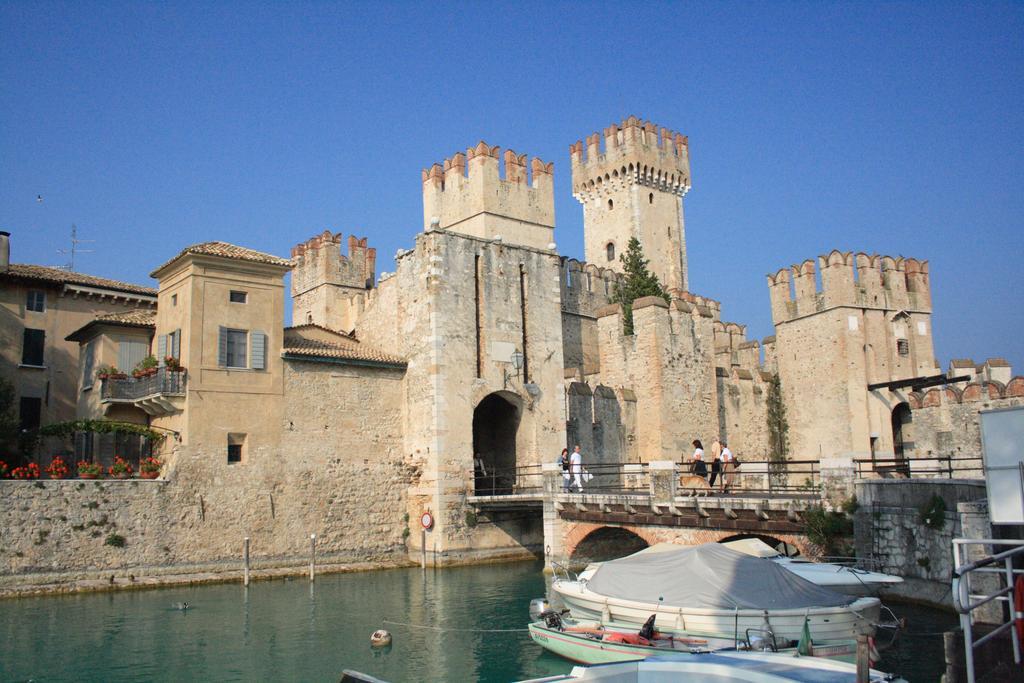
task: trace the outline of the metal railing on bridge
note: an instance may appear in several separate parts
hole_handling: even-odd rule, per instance
[[[984,478],[984,463],[981,456],[929,456],[922,457],[881,459],[875,458],[854,459],[857,478],[888,477],[917,478],[973,479]]]
[[[789,460],[777,462],[744,461],[737,470],[726,473],[729,479],[728,493],[735,495],[752,495],[817,496],[820,483],[820,468],[817,460]],[[583,493],[613,495],[649,495],[651,470],[649,463],[600,463],[584,464],[580,479]],[[478,465],[474,473],[474,496],[541,495],[544,491],[544,472],[540,464],[501,468]],[[676,463],[673,475],[678,483],[678,495],[683,496],[699,493],[711,493],[710,475],[702,485],[695,477],[691,463]],[[579,494],[575,473],[570,472],[567,478],[559,471],[557,476],[557,491]],[[714,483],[716,492],[721,488],[720,479]]]
[[[543,493],[543,485],[542,466],[538,464],[502,468],[482,466],[478,465],[474,473],[474,494],[478,496],[492,496],[538,494]]]

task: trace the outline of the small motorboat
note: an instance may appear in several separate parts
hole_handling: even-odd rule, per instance
[[[588,666],[576,666],[567,674],[524,680],[517,683],[664,683],[670,682],[717,683],[857,683],[856,665],[846,663],[774,653],[733,651],[670,654],[631,662],[621,662]],[[908,683],[897,676],[870,669],[868,680],[872,683]]]
[[[717,543],[706,544],[653,553],[640,553],[601,564],[588,579],[555,578],[551,587],[576,619],[596,620],[606,625],[632,625],[638,629],[651,614],[656,614],[657,629],[668,632],[684,632],[696,636],[722,636],[739,640],[747,629],[771,630],[777,637],[796,641],[800,639],[806,623],[816,641],[850,641],[863,632],[872,631],[880,620],[881,602],[875,597],[857,598],[823,588],[778,565],[733,550]]]
[[[856,642],[837,643],[776,641],[772,634],[758,630],[745,632],[740,640],[722,636],[694,636],[683,633],[657,631],[654,627],[655,616],[651,615],[640,630],[603,625],[596,622],[580,622],[566,617],[560,612],[549,610],[540,614],[540,618],[528,625],[531,639],[546,650],[577,663],[590,664],[629,661],[679,652],[687,653],[729,649],[767,650],[815,656],[839,657],[853,662],[856,652]]]
[[[765,558],[802,577],[820,586],[850,595],[859,596],[875,595],[880,589],[904,582],[902,577],[884,573],[869,571],[846,565],[823,562],[815,562],[800,558],[786,556],[757,538],[748,538],[723,543],[724,546],[755,557]]]

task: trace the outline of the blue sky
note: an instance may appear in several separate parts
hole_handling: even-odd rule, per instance
[[[479,4],[205,3],[90,3],[2,2],[0,10],[0,228],[12,232],[12,261],[61,265],[72,222],[94,252],[77,257],[79,271],[145,283],[150,270],[188,244],[217,239],[287,256],[291,246],[326,228],[367,237],[378,250],[378,270],[392,270],[395,250],[410,247],[422,223],[420,169],[480,140],[555,162],[557,240],[561,253],[582,258],[582,211],[570,193],[569,144],[632,113],[689,135],[694,188],[685,199],[691,290],[721,300],[724,319],[746,324],[751,339],[772,334],[765,274],[835,248],[929,259],[931,265],[936,353],[943,367],[954,357],[1005,357],[1024,373],[1023,255],[1024,247],[1024,4],[866,3],[502,3],[501,11]]]

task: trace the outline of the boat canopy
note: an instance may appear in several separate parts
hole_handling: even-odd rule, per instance
[[[740,553],[715,542],[672,551],[641,553],[603,563],[587,583],[587,589],[594,593],[613,598],[676,607],[707,609],[790,609],[843,606],[854,602],[856,598],[822,588],[775,563]]]

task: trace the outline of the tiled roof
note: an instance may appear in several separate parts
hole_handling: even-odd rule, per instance
[[[970,359],[953,359],[951,362],[951,366],[955,368],[975,368],[976,366],[975,362]]]
[[[110,313],[97,316],[93,322],[102,323],[149,327],[155,326],[156,311],[151,309],[136,309],[131,311]]]
[[[349,360],[401,367],[406,367],[406,362],[402,359],[380,351],[364,344],[348,335],[331,331],[316,325],[305,325],[286,329],[283,354],[287,357],[300,357],[304,359]],[[331,332],[337,337],[331,341],[301,337],[295,333],[303,328],[314,328]]]
[[[152,288],[64,270],[51,267],[26,264],[11,264],[6,272],[0,272],[0,278],[8,278],[28,281],[45,282],[57,285],[67,284],[88,286],[133,294],[149,296],[156,296],[157,291]]]
[[[189,246],[183,250],[177,255],[154,270],[150,275],[153,276],[169,264],[187,254],[216,256],[230,259],[262,263],[290,268],[294,264],[290,260],[220,241],[213,241]]]
[[[98,316],[88,323],[65,337],[65,341],[84,341],[90,337],[89,332],[95,327],[102,325],[108,325],[124,327],[155,328],[156,311],[151,309],[136,309],[130,311],[109,313]]]

